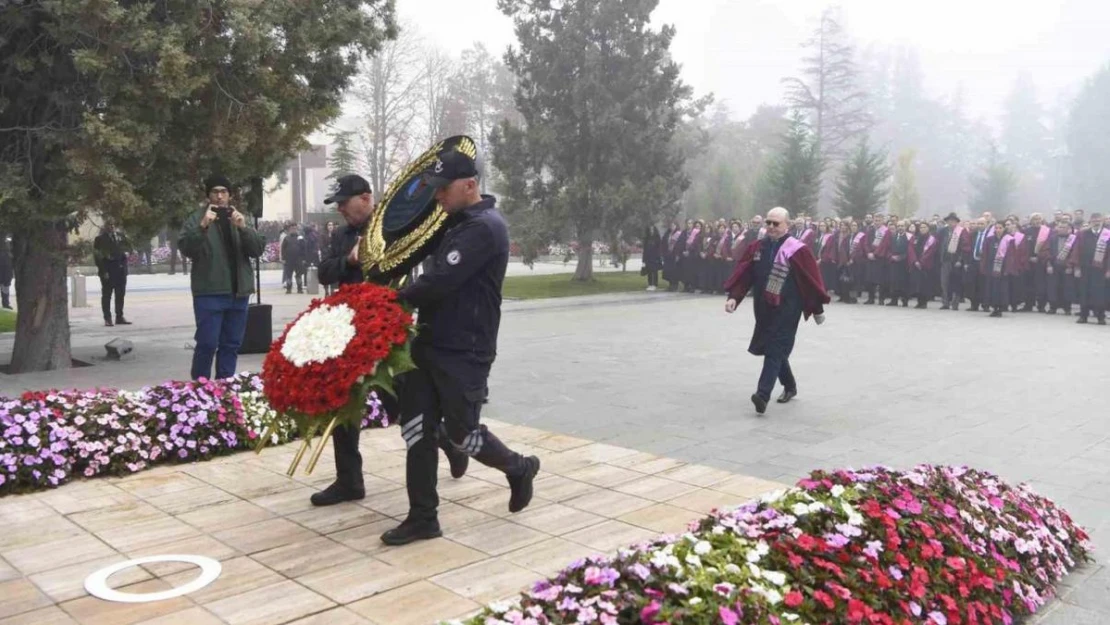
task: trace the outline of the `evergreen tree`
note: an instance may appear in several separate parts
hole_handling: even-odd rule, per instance
[[[672,143],[679,122],[692,111],[691,89],[680,80],[680,69],[669,54],[674,27],[652,28],[651,15],[657,5],[657,0],[620,1],[568,0],[559,4],[526,0],[498,0],[499,9],[513,19],[519,44],[505,55],[506,64],[516,76],[515,101],[523,120],[502,122],[491,138],[493,163],[505,180],[504,206],[516,233],[522,229],[537,246],[544,236],[556,236],[569,224],[580,249],[574,280],[592,280],[592,243],[617,232],[633,231],[674,207],[688,183],[683,168],[683,156]]]
[[[304,145],[305,136],[338,114],[342,97],[362,54],[372,53],[396,33],[392,0],[335,0],[327,2],[195,2],[191,0],[161,0],[157,2],[0,2],[0,229],[12,232],[19,314],[11,364],[12,373],[71,367],[66,278],[67,232],[92,214],[103,215],[138,233],[172,213],[201,200],[201,179],[217,169],[236,183],[273,173]]]
[[[920,200],[917,188],[914,161],[917,152],[912,149],[906,149],[899,154],[893,176],[893,181],[890,193],[890,210],[892,214],[902,218],[914,217],[920,208]]]
[[[989,211],[997,218],[1001,218],[1011,213],[1013,209],[1013,194],[1017,184],[1017,180],[1012,168],[1002,160],[998,150],[993,145],[987,162],[982,168],[979,174],[971,179],[972,197],[970,205],[973,215]]]
[[[348,133],[339,132],[333,135],[334,147],[328,157],[328,164],[332,171],[326,178],[330,179],[337,179],[346,175],[357,173],[357,156],[352,146],[352,140]]]
[[[1110,161],[1110,118],[1107,114],[1110,109],[1110,65],[1107,65],[1089,80],[1075,101],[1070,112],[1068,139],[1068,154],[1060,154],[1060,158],[1068,157],[1067,187],[1070,191],[1073,208],[1084,208],[1088,214],[1096,210],[1106,213],[1110,189],[1110,176],[1107,172],[1107,165]]]
[[[843,148],[868,132],[873,123],[868,107],[867,93],[862,89],[856,65],[854,48],[840,22],[839,8],[829,7],[822,14],[818,25],[805,45],[809,55],[805,58],[801,78],[794,77],[783,79],[787,89],[787,102],[795,109],[807,113],[816,141],[821,147],[825,160],[836,160],[841,154]]]
[[[793,214],[806,213],[812,215],[817,213],[817,203],[820,191],[820,181],[824,166],[819,144],[799,111],[795,111],[792,116],[779,153],[765,173],[766,179],[763,185],[770,193],[771,204],[785,208]]]
[[[835,203],[838,214],[842,217],[851,217],[861,221],[867,214],[878,213],[885,203],[888,193],[885,184],[890,175],[890,170],[886,163],[887,155],[882,151],[872,151],[865,137],[859,144],[852,158],[844,164],[840,172]]]

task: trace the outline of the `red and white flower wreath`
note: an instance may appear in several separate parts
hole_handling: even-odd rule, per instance
[[[366,396],[372,386],[392,390],[393,377],[413,368],[407,342],[415,331],[412,314],[399,304],[395,290],[368,283],[344,286],[332,296],[316,300],[287,327],[284,333],[272,346],[264,361],[262,374],[265,396],[275,409],[298,420],[342,416],[344,421],[360,421]]]

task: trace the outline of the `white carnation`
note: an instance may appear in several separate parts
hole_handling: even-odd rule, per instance
[[[303,315],[287,332],[281,351],[283,357],[298,368],[310,363],[321,363],[341,356],[355,335],[355,328],[352,322],[356,312],[345,304],[334,306],[323,305]]]

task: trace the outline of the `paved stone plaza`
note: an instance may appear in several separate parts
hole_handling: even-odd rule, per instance
[[[1071,511],[1093,534],[1096,546],[1110,544],[1110,420],[1106,404],[1110,328],[1075,325],[1072,318],[1024,314],[996,320],[974,313],[833,305],[825,325],[803,324],[792,362],[801,395],[787,407],[772,403],[765,417],[756,416],[749,401],[761,361],[745,353],[753,320],[747,305],[731,318],[723,313],[722,298],[661,294],[507,303],[487,415],[501,422],[525,426],[537,436],[550,432],[671,459],[662,463],[694,463],[751,479],[789,483],[814,468],[882,463],[903,468],[919,462],[967,464],[997,472],[1010,481],[1027,480]],[[116,335],[132,338],[138,347],[135,359],[69,371],[0,378],[0,392],[31,388],[110,385],[131,388],[186,375],[190,353],[184,348],[192,333],[192,312],[186,294],[158,292],[129,297],[128,314],[138,325],[127,328],[103,328],[95,308],[74,313],[75,356],[88,359],[103,353],[102,344]],[[1100,562],[1069,578],[1063,597],[1043,619],[1052,624],[1110,623],[1110,575],[1103,550],[1095,552]],[[332,513],[302,514],[297,510],[267,509],[263,522],[280,515],[309,533],[329,534],[312,525],[331,522]],[[265,298],[275,304],[275,329],[306,305],[308,296],[286,296],[269,291]],[[49,591],[24,570],[10,559],[0,575],[35,597]],[[57,543],[47,552],[33,548],[24,551],[31,562],[73,562]],[[285,449],[248,462],[274,463],[264,483],[285,481],[274,469]],[[259,561],[264,569],[238,572],[240,578],[290,576]],[[552,466],[546,455],[560,452],[536,445],[547,471],[557,473],[587,468]],[[371,494],[360,509],[389,517],[402,511],[375,509],[384,504]],[[254,581],[250,598],[265,603],[270,584]],[[399,489],[400,471],[395,463],[379,476]],[[598,488],[621,488],[603,475],[604,483],[564,478]],[[592,508],[594,515],[620,517],[628,510]],[[154,490],[137,496],[176,498],[155,483]],[[288,491],[299,489],[301,503],[309,491],[300,482],[286,481]],[[95,483],[63,487],[55,496],[94,487]],[[259,356],[241,358],[241,369],[258,368]],[[210,528],[191,524],[176,511],[162,511],[207,534]],[[312,478],[316,484],[330,480],[329,465]],[[193,477],[211,470],[199,465],[182,471]],[[537,496],[558,503],[558,496],[537,487]],[[0,518],[17,501],[0,499]],[[16,619],[8,622],[70,622],[63,613],[60,621]],[[383,447],[394,456],[401,438]],[[237,619],[214,613],[228,622],[255,622],[248,618]],[[10,338],[0,339],[0,352],[10,349]],[[377,536],[366,528],[365,549]],[[115,520],[106,525],[93,531],[112,532]],[[301,591],[312,586],[282,580]],[[381,517],[361,523],[384,525]],[[91,618],[80,622],[124,622]],[[258,622],[287,622],[262,616]],[[524,527],[555,536],[552,530]]]

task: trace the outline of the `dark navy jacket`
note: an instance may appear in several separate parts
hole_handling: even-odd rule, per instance
[[[452,352],[484,362],[492,362],[496,355],[496,344],[500,320],[501,292],[509,257],[508,225],[495,207],[496,199],[491,196],[484,196],[480,202],[451,217],[448,229],[432,258],[431,266],[411,285],[400,290],[400,298],[419,309],[418,332],[414,345]]]

